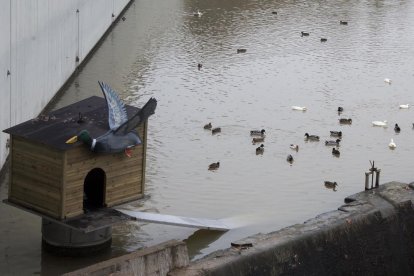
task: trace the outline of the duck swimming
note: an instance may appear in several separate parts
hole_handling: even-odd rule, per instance
[[[305,133],[305,138],[306,140],[315,141],[319,141],[319,136],[315,135],[310,135],[307,133]]]
[[[327,42],[327,38],[321,38],[320,41],[323,42]]]
[[[220,164],[220,162],[215,162],[217,163],[211,163],[208,168],[210,170],[215,170],[219,168]]]
[[[70,144],[78,141],[79,140],[89,147],[91,151],[101,153],[118,153],[124,151],[127,156],[130,156],[130,149],[133,147],[142,143],[135,129],[138,125],[148,119],[148,117],[155,113],[157,102],[155,98],[150,98],[146,104],[134,115],[129,119],[123,102],[115,91],[108,85],[102,82],[98,82],[106,100],[108,109],[108,116],[109,130],[104,134],[96,138],[92,138],[87,130],[83,130],[77,135],[67,140],[66,143]]]
[[[333,191],[336,191],[336,187],[338,186],[337,182],[328,181],[324,181],[324,183],[325,187],[329,189],[333,189]]]
[[[295,144],[290,144],[290,148],[297,151],[299,150],[299,145]]]
[[[290,153],[287,157],[287,162],[292,163],[294,160],[292,155]]]
[[[336,156],[339,156],[340,155],[340,151],[338,149],[334,148],[332,150],[332,154]]]
[[[334,137],[342,137],[342,132],[340,131],[330,131],[330,135]]]
[[[385,77],[384,82],[390,84],[392,83],[392,80],[388,78],[386,78]]]
[[[339,121],[340,124],[352,124],[352,119],[348,118],[340,118]]]
[[[391,140],[389,144],[389,148],[391,149],[395,149],[397,147],[395,143],[391,137]]]
[[[237,53],[246,53],[247,51],[247,49],[239,48],[238,50],[237,48]]]
[[[337,111],[339,112],[343,112],[344,108],[343,110],[343,107],[338,107]]]
[[[208,124],[204,125],[204,129],[210,130],[212,127],[212,125],[210,121]]]
[[[292,108],[291,106],[292,110],[305,111],[307,110],[307,108],[303,106],[304,107],[298,106],[292,106]]]
[[[304,36],[309,36],[309,32],[303,32],[302,30],[301,34],[302,38]]]
[[[256,154],[263,154],[264,150],[264,144],[262,144],[257,148],[256,149]]]
[[[265,134],[265,129],[261,129],[263,130],[251,130],[250,133],[251,136],[264,136]]]
[[[325,141],[325,145],[328,146],[339,146],[340,141],[341,141],[340,139],[336,139],[336,141],[328,140],[330,141]]]
[[[202,15],[202,14],[198,9],[197,12],[196,11],[193,15],[197,17],[201,17]]]
[[[217,133],[220,133],[221,132],[221,128],[219,127],[215,127],[217,128],[214,128],[211,130],[213,135]]]
[[[265,137],[253,137],[252,142],[253,144],[258,143],[264,142]]]
[[[342,21],[341,19],[340,24],[343,25],[348,25],[348,22],[346,21]]]
[[[403,109],[408,109],[410,107],[409,104],[402,104],[398,106],[400,107],[398,108]]]
[[[400,126],[399,128],[398,124],[395,124],[394,131],[398,133],[401,131]]]
[[[373,126],[377,126],[386,127],[387,125],[387,121],[385,120],[383,121],[374,121],[372,122]]]

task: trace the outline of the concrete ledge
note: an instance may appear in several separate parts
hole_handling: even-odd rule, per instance
[[[383,185],[376,189],[359,193],[346,198],[347,203],[336,210],[322,214],[301,224],[294,225],[269,234],[259,234],[233,243],[231,248],[213,253],[191,264],[187,267],[171,271],[168,275],[174,276],[213,275],[342,275],[414,275],[414,212],[413,207],[414,191],[408,184],[392,182]]]
[[[171,269],[187,266],[189,262],[187,248],[184,242],[172,240],[125,255],[92,265],[88,267],[64,274],[63,276],[81,276],[92,275],[96,276],[103,275],[121,276],[128,275],[140,275],[144,276],[159,275],[166,275]]]

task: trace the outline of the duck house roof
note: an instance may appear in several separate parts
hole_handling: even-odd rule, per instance
[[[65,143],[68,139],[77,134],[82,130],[88,130],[92,137],[97,137],[105,133],[109,130],[108,117],[108,110],[106,100],[100,97],[93,96],[83,100],[54,111],[46,115],[42,114],[35,118],[27,121],[5,130],[4,132],[15,136],[22,137],[30,141],[37,142],[61,150],[66,150],[81,145],[81,143],[69,144]],[[125,105],[127,113],[129,118],[141,109],[129,105]]]

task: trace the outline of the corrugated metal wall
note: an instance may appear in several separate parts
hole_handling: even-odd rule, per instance
[[[0,32],[1,36],[0,47],[0,130],[4,129],[37,116],[79,65],[123,9],[132,0],[29,0],[0,0]],[[0,133],[0,167],[3,165],[8,153],[6,146],[8,135]]]

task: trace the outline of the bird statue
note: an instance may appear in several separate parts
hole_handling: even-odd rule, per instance
[[[124,151],[126,155],[130,157],[131,152],[131,148],[142,143],[141,139],[135,129],[140,124],[148,119],[148,117],[155,113],[157,102],[156,98],[150,98],[146,104],[135,114],[129,119],[125,107],[125,105],[118,95],[109,85],[102,82],[98,82],[105,97],[108,109],[108,116],[109,130],[101,136],[94,138],[92,138],[87,130],[83,130],[79,133],[66,141],[67,144],[71,144],[80,140],[89,147],[91,151],[99,153],[118,153]]]

